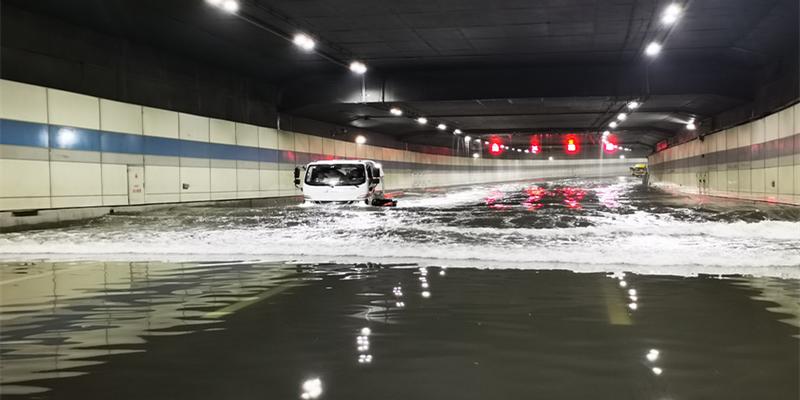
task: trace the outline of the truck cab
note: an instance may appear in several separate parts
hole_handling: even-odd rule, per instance
[[[383,178],[383,170],[381,164],[370,160],[326,160],[309,163],[305,168],[305,172],[301,183],[299,168],[295,172],[295,184],[301,187],[305,201],[313,203],[337,203],[354,204],[359,203],[374,204],[375,199],[381,198],[382,191],[379,187]]]

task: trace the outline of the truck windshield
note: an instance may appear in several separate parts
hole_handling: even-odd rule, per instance
[[[305,177],[305,183],[310,185],[319,186],[339,186],[360,185],[366,182],[366,174],[365,167],[360,164],[329,164],[327,165],[313,165],[309,167]]]

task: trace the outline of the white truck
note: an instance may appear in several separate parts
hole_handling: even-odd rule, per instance
[[[382,181],[384,174],[381,164],[370,160],[326,160],[312,162],[304,167],[305,171],[304,180],[300,180],[301,171],[299,167],[295,168],[294,175],[294,184],[302,190],[304,201],[318,204],[327,203],[354,204],[361,203],[378,206],[396,206],[396,200],[383,198]],[[380,184],[381,190],[377,189]]]

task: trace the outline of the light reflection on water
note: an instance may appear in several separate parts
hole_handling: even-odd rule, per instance
[[[209,335],[200,347],[173,340],[171,346],[186,346],[169,362],[202,363],[198,369],[213,369],[221,356],[226,369],[252,369],[247,353],[269,354],[269,360],[255,365],[264,382],[247,381],[249,374],[224,374],[226,389],[201,377],[187,377],[210,398],[219,398],[214,390],[257,387],[280,398],[372,398],[383,390],[407,399],[449,387],[454,396],[496,395],[515,397],[525,393],[586,395],[590,387],[604,394],[628,387],[647,398],[671,396],[703,398],[711,393],[750,393],[768,388],[775,398],[793,394],[793,351],[800,341],[792,338],[800,297],[790,290],[799,282],[769,278],[677,278],[630,274],[578,274],[556,271],[447,269],[436,266],[338,265],[281,265],[245,262],[219,263],[86,263],[1,264],[2,299],[1,382],[4,394],[35,392],[54,388],[56,394],[65,381],[81,379],[85,386],[98,383],[91,375],[102,370],[102,380],[137,372],[135,389],[139,398],[148,398],[162,389],[147,379],[172,379],[183,371],[159,370],[156,353],[153,375],[128,370],[117,355],[155,352],[149,339]],[[769,371],[764,380],[753,378],[743,387],[726,383],[753,369]],[[718,369],[718,376],[704,376],[710,368]],[[754,334],[747,330],[755,324],[759,330]],[[270,314],[275,307],[285,311]],[[186,356],[200,352],[201,358]]]
[[[294,274],[294,268],[256,268],[249,264],[234,263],[214,264],[174,264],[149,262],[109,263],[88,262],[84,263],[36,263],[0,265],[2,281],[0,321],[2,325],[2,383],[5,393],[20,391],[38,391],[34,388],[11,386],[20,382],[80,375],[79,368],[100,363],[95,357],[142,351],[148,337],[184,335],[201,330],[221,329],[219,315],[211,312],[249,299],[270,288],[287,284]]]

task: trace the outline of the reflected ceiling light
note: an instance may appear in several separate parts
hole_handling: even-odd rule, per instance
[[[355,142],[357,144],[362,144],[366,143],[366,138],[362,135],[358,135],[357,137],[356,135]]]
[[[223,9],[224,10],[230,13],[234,13],[238,11],[239,9],[239,4],[237,1],[233,0],[225,0],[221,5]]]
[[[548,159],[549,161],[553,161],[554,159],[554,157],[553,156],[549,156]]]
[[[470,142],[472,138],[469,136],[465,136],[464,139],[466,143],[469,143]]]
[[[653,367],[652,370],[652,372],[656,375],[661,375],[663,371],[661,368],[657,367]]]
[[[632,296],[636,296],[637,294],[637,290],[633,288],[632,288],[628,290],[628,294]]]
[[[675,23],[679,18],[682,11],[681,6],[675,3],[672,3],[665,9],[662,15],[662,22],[666,25],[671,25]]]
[[[531,151],[527,149],[526,150],[525,148],[524,153],[528,153]]]
[[[367,69],[367,66],[363,63],[358,61],[354,61],[352,62],[351,62],[349,67],[351,71],[357,74],[362,74],[366,73]]]
[[[463,133],[460,129],[456,128],[453,132],[453,134],[458,135],[458,134],[462,134]]]
[[[518,152],[522,152],[522,150],[518,148],[515,150]]]
[[[297,33],[293,39],[293,43],[298,46],[304,50],[309,51],[313,50],[315,46],[315,42],[312,38],[307,35],[302,33]]]
[[[624,280],[620,280],[619,285],[619,286],[625,288],[623,287],[627,287],[627,282]]]
[[[403,115],[403,111],[401,109],[394,107],[390,109],[390,112],[392,115],[399,116]]]
[[[421,125],[427,124],[428,121],[427,118],[423,117],[420,117],[415,120],[420,124],[423,124]]]
[[[650,349],[648,353],[646,355],[647,360],[651,362],[653,362],[657,360],[660,354],[659,350],[655,349]]]
[[[423,291],[421,294],[423,298],[429,298],[431,295],[432,294],[428,291]]]
[[[475,142],[476,142],[480,144],[481,143],[481,139],[477,138],[476,137]]]
[[[633,110],[634,110],[640,107],[641,104],[637,101],[632,101],[627,104],[628,109]]]
[[[477,152],[475,153],[473,153],[472,156],[474,158],[479,158],[480,156]]]
[[[631,303],[627,306],[632,310],[637,310],[638,308],[638,307],[637,303],[633,302],[635,303]]]
[[[607,130],[603,132],[603,136],[604,138],[610,135],[610,131]]]
[[[313,378],[305,381],[302,385],[303,394],[301,394],[301,398],[305,400],[318,398],[322,393],[322,384],[320,378]]]
[[[624,155],[620,155],[619,158],[621,159],[625,159],[625,156]]]
[[[365,327],[361,329],[360,333],[364,336],[368,336],[371,334],[371,330],[369,327]]]
[[[693,117],[686,125],[686,129],[690,130],[694,130],[696,129],[695,120]]]
[[[609,123],[609,127],[612,128],[612,129],[617,127],[618,125],[619,124],[615,121],[613,121]]]
[[[56,140],[60,147],[69,147],[76,143],[77,139],[76,133],[73,129],[67,128],[61,128],[57,131],[58,133]]]
[[[628,115],[625,113],[620,113],[617,115],[617,119],[620,121],[625,121],[627,119]]]
[[[657,55],[661,52],[662,49],[662,45],[656,42],[652,42],[646,47],[645,52],[645,54],[649,56],[653,57]]]
[[[445,124],[441,123],[437,125],[437,129],[442,130],[446,130],[447,128],[447,126]]]

